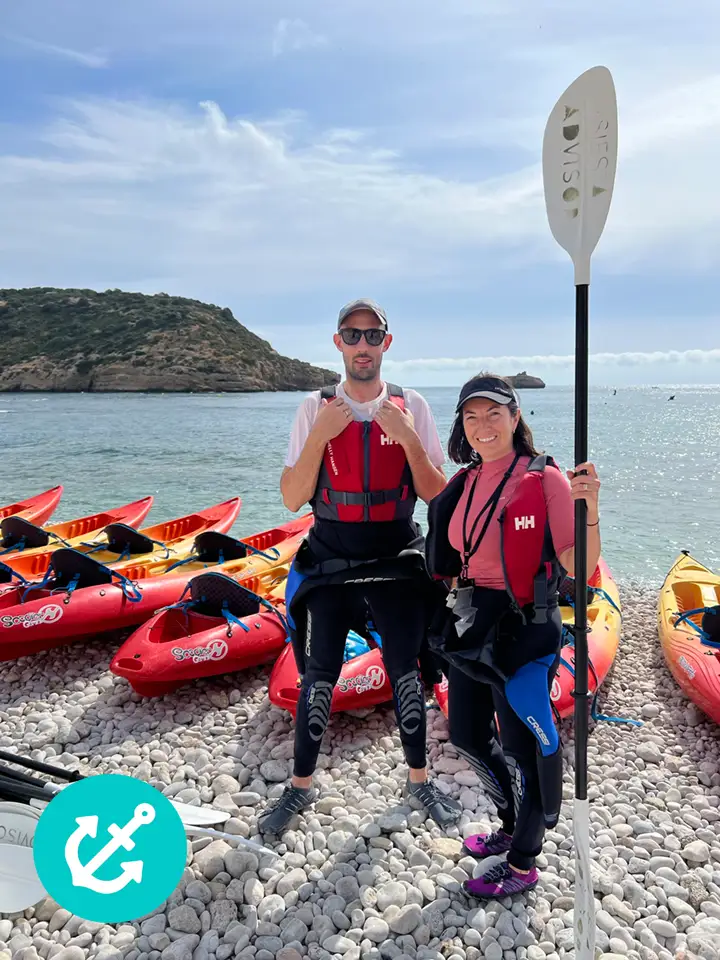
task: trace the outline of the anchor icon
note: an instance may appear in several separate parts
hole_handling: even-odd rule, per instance
[[[66,841],[64,853],[66,862],[70,870],[73,886],[84,887],[97,893],[108,895],[121,891],[131,882],[141,883],[144,864],[142,860],[121,862],[122,872],[112,880],[100,880],[94,874],[120,847],[130,852],[136,845],[131,838],[134,832],[144,824],[150,824],[155,818],[156,812],[153,806],[147,802],[136,805],[133,817],[122,827],[113,823],[107,829],[112,838],[85,865],[80,861],[79,850],[82,841],[87,837],[96,838],[98,828],[98,817],[94,815],[76,817],[77,827]]]

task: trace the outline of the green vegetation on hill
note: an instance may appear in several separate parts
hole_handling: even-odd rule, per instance
[[[229,309],[167,294],[148,295],[111,290],[102,293],[79,289],[31,288],[0,290],[0,391],[113,391],[217,391],[310,390],[339,380],[338,374],[280,355],[266,342],[237,321]]]

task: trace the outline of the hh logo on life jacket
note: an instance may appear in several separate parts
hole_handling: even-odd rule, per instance
[[[393,440],[385,434],[383,432],[380,439],[381,445],[397,445],[397,441]]]
[[[515,517],[515,529],[518,530],[522,529],[526,530],[535,527],[535,516],[526,517],[528,516],[521,517]]]

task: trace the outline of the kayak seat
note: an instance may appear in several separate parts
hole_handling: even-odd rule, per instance
[[[222,562],[247,558],[248,548],[243,542],[226,534],[216,531],[207,531],[198,535],[195,539],[195,551],[199,560],[205,563],[219,563],[222,555]]]
[[[154,541],[132,526],[122,523],[113,523],[105,527],[103,531],[107,538],[108,544],[102,548],[119,555],[128,554],[132,556],[150,553],[154,550],[155,545]]]
[[[191,607],[194,611],[204,615],[221,618],[226,611],[238,619],[259,613],[260,605],[256,597],[227,575],[215,572],[207,572],[194,577],[190,582]]]
[[[0,547],[7,549],[23,543],[25,549],[44,547],[49,543],[50,537],[47,531],[23,518],[18,516],[11,516],[4,519],[0,524]]]
[[[561,605],[569,606],[573,606],[575,601],[575,580],[570,577],[565,577],[561,582],[558,588],[559,600]],[[594,601],[595,595],[592,588],[588,586],[587,599],[588,606]]]
[[[53,552],[50,562],[50,570],[53,581],[53,588],[64,588],[75,582],[73,589],[111,584],[113,578],[112,571],[100,564],[90,556],[72,548],[61,548]]]
[[[720,605],[707,608],[702,617],[701,628],[708,637],[714,642],[720,643]]]

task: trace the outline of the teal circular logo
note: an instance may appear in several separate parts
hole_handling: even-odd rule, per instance
[[[187,856],[185,830],[177,810],[165,796],[148,784],[129,776],[111,774],[95,776],[70,784],[52,799],[38,820],[34,840],[34,861],[38,876],[46,891],[61,907],[86,920],[108,923],[130,921],[150,913],[169,897],[181,879]]]

